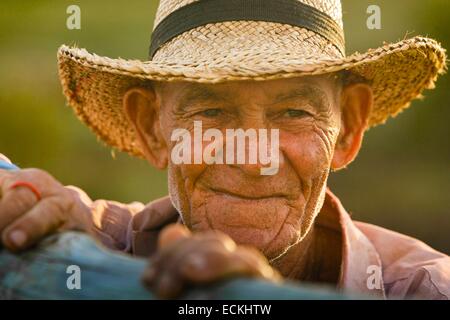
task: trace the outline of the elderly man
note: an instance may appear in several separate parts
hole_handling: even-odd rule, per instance
[[[152,258],[153,262],[143,280],[162,297],[176,297],[189,284],[206,284],[232,276],[245,275],[275,281],[286,279],[328,284],[345,291],[391,298],[449,299],[450,295],[450,258],[417,240],[376,226],[352,221],[340,202],[326,187],[330,171],[346,167],[357,156],[366,130],[385,121],[402,110],[425,89],[432,87],[437,77],[445,68],[445,51],[433,40],[419,37],[384,46],[376,50],[345,56],[341,6],[339,0],[236,0],[184,1],[162,0],[157,13],[150,52],[150,62],[116,60],[90,54],[82,49],[61,47],[58,54],[60,75],[65,95],[79,117],[102,139],[111,146],[144,158],[155,167],[168,170],[170,196],[145,205],[140,203],[124,204],[102,200],[93,201],[79,188],[65,187],[45,172],[35,169],[0,171],[0,227],[3,245],[15,252],[27,248],[49,233],[71,229],[86,231],[110,248]],[[213,142],[216,147],[209,160],[174,162],[173,156],[180,142],[173,133],[181,129],[195,136],[195,123],[220,134],[229,129],[257,129],[276,130],[277,149],[268,151],[269,155],[277,154],[275,173],[262,175],[263,161],[225,162],[217,160],[229,141],[214,139],[195,140],[187,146],[200,149],[202,156]],[[254,144],[245,145],[244,153],[249,155]]]

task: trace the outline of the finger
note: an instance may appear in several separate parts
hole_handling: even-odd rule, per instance
[[[236,257],[241,260],[245,263],[252,268],[252,273],[254,275],[268,280],[275,281],[281,280],[281,276],[276,269],[272,267],[267,259],[260,251],[253,247],[239,246],[235,253]]]
[[[150,286],[151,285],[155,282],[160,272],[160,264],[161,258],[159,254],[155,254],[149,259],[149,263],[144,271],[143,275],[142,276],[142,281],[146,284]]]
[[[210,231],[199,233],[194,235],[194,239],[195,238],[201,241],[208,242],[215,242],[220,244],[220,246],[223,246],[226,250],[231,252],[235,250],[237,246],[233,239],[232,238],[226,234],[218,230],[208,230]]]
[[[229,260],[231,256],[221,248],[216,247],[203,248],[202,251],[193,252],[186,256],[179,267],[181,277],[186,281],[192,283],[206,283],[216,281],[222,279],[223,275],[229,273],[226,271],[230,269],[228,258]]]
[[[192,284],[199,284],[203,282],[192,281],[182,273],[184,262],[190,260],[187,256],[192,253],[195,249],[200,250],[199,254],[200,258],[205,256],[205,251],[214,250],[219,248],[223,251],[223,246],[218,246],[216,242],[204,242],[192,240],[186,242],[179,241],[170,250],[170,255],[166,251],[164,254],[160,255],[153,271],[149,271],[150,275],[153,275],[153,281],[149,286],[158,297],[164,299],[171,299],[179,297],[183,292],[187,285]],[[205,281],[202,283],[207,283],[212,281]]]
[[[35,194],[27,188],[23,187],[19,187],[12,189],[8,189],[8,184],[4,183],[7,186],[0,201],[0,232],[13,221],[26,212],[32,208],[38,201]]]
[[[214,282],[235,276],[257,277],[259,274],[258,270],[244,259],[239,258],[234,255],[214,250],[206,254],[193,256],[192,259],[186,261],[186,263],[182,269],[182,274],[186,281],[190,283],[209,283]]]
[[[12,174],[10,170],[0,169],[0,185],[3,189],[3,185],[5,184],[6,180],[9,180],[12,176]]]
[[[157,273],[157,269],[152,265],[146,268],[141,278],[144,283],[149,286],[153,285],[153,284],[156,279]]]
[[[164,299],[173,299],[179,296],[183,291],[184,286],[185,288],[185,283],[175,275],[168,272],[164,272],[158,279],[156,283],[152,287],[153,291],[159,298]]]
[[[179,238],[170,245],[160,249],[158,253],[153,258],[153,265],[149,268],[147,280],[157,279],[163,272],[168,272],[172,274],[179,275],[182,280],[191,279],[195,280],[195,273],[202,273],[205,277],[205,283],[211,278],[214,278],[216,273],[220,273],[224,266],[221,261],[216,263],[221,256],[227,256],[227,254],[235,249],[236,245],[233,240],[224,234],[215,232],[198,233],[193,236],[187,241],[181,241],[186,238]],[[190,278],[190,272],[194,275]],[[192,267],[188,266],[192,262]]]
[[[187,238],[191,236],[191,232],[184,226],[180,224],[171,224],[163,229],[158,239],[158,248],[161,249],[170,245],[176,242],[177,241]]]
[[[229,237],[224,234],[213,232],[202,233],[191,236],[191,233],[185,228],[179,225],[174,225],[164,230],[160,239],[162,243],[160,250],[151,259],[151,263],[146,270],[143,276],[144,283],[156,293],[159,297],[168,298],[174,297],[180,294],[186,285],[192,283],[206,283],[221,279],[225,275],[235,273],[245,273],[239,269],[229,271],[231,269],[226,263],[229,258],[228,254],[236,247],[235,243]],[[189,237],[188,242],[183,240]],[[191,267],[188,265],[192,263]]]
[[[198,240],[191,238],[187,241],[183,241],[184,237],[180,238],[176,240],[160,249],[151,257],[148,265],[143,275],[142,280],[148,287],[154,288],[160,285],[159,283],[164,274],[167,277],[172,276],[177,278],[180,283],[182,283],[184,279],[179,279],[180,267],[185,256],[197,248],[201,245]]]
[[[146,269],[143,276],[143,281],[150,285],[158,279],[164,271],[169,271],[173,273],[178,273],[177,269],[179,266],[178,261],[182,260],[185,255],[190,252],[198,246],[198,241],[191,238],[187,241],[179,241],[187,238],[183,236],[179,237],[176,235],[168,240],[163,239],[164,242],[159,250],[149,258],[149,264]],[[176,229],[173,233],[178,233]],[[167,237],[172,237],[169,233]],[[173,231],[167,230],[168,233]],[[162,236],[166,238],[166,235]]]
[[[2,238],[5,247],[13,251],[18,251],[23,250],[35,244],[45,236],[54,231],[63,224],[65,215],[61,205],[56,198],[45,198],[29,211],[17,219],[12,223],[3,231]]]
[[[245,248],[238,247],[238,249],[232,252],[226,251],[216,246],[210,248],[206,248],[201,252],[195,252],[185,258],[181,270],[181,274],[188,282],[199,283],[206,283],[225,279],[236,275],[250,277],[256,277],[274,280],[279,278],[275,270],[270,266],[265,257],[256,250],[252,250]]]
[[[159,258],[155,260],[153,257],[150,264],[143,273],[142,280],[145,286],[151,290],[158,298],[165,299],[169,299],[174,298],[181,294],[183,290],[184,286],[183,280],[179,278],[177,272],[172,272],[171,268],[168,269],[163,267],[160,262],[162,260],[158,257]]]
[[[258,277],[261,275],[260,270],[256,265],[252,264],[249,260],[244,258],[244,257],[233,254],[232,256],[227,258],[223,257],[224,261],[220,264],[223,268],[218,268],[216,274],[210,275],[220,279],[224,279],[229,278],[233,276]]]

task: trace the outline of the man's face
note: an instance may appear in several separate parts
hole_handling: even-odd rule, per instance
[[[279,129],[279,172],[274,175],[260,175],[260,164],[186,164],[176,165],[169,161],[168,173],[170,194],[186,225],[194,231],[213,229],[220,230],[231,236],[237,243],[255,246],[271,259],[278,257],[304,237],[321,207],[334,148],[340,130],[340,86],[333,76],[316,76],[281,80],[236,82],[208,85],[183,82],[169,83],[158,86],[156,92],[160,105],[160,119],[161,129],[170,154],[176,142],[170,140],[173,130],[183,128],[193,132],[195,121],[202,121],[203,129],[217,128],[225,134],[225,129]]]

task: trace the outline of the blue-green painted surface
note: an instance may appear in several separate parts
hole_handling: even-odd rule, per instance
[[[5,250],[0,250],[0,299],[155,299],[154,295],[141,285],[140,277],[148,262],[145,260],[110,251],[100,246],[85,234],[72,232],[50,236],[34,249],[18,255],[12,254]],[[341,299],[346,298],[329,290],[313,287],[301,287],[293,284],[277,285],[253,279],[235,279],[212,286],[194,289],[190,290],[183,298],[190,299]],[[67,279],[71,274],[65,272],[70,265],[76,265],[80,267],[81,273],[81,289],[68,290]]]

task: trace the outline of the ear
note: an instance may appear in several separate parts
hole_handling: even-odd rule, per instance
[[[154,166],[160,169],[166,168],[168,161],[168,149],[161,131],[159,116],[160,112],[160,106],[154,88],[132,88],[127,91],[123,99],[123,107],[128,119],[132,124],[136,132],[139,144],[147,160]]]
[[[361,147],[364,133],[368,126],[368,120],[373,104],[373,92],[371,86],[360,83],[347,86],[343,89],[341,97],[341,126],[340,133],[337,140],[331,166],[333,170],[338,170],[345,167],[355,159]]]

